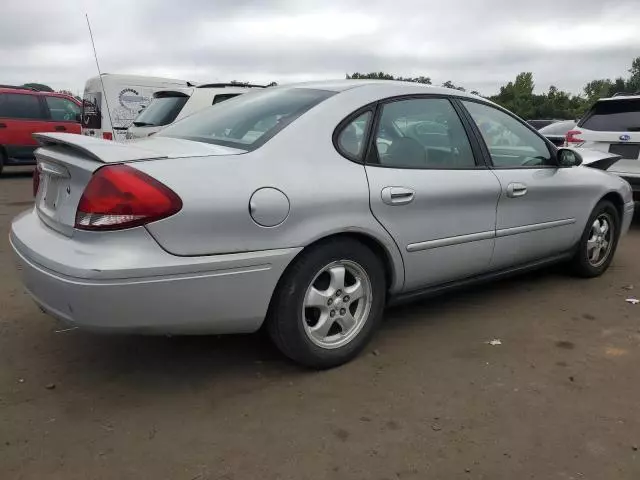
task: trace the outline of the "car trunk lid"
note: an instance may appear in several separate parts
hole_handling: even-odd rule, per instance
[[[160,161],[164,159],[238,154],[244,151],[220,146],[166,137],[122,144],[79,135],[67,134],[48,134],[33,134],[41,146],[35,153],[39,178],[39,187],[36,195],[35,206],[41,220],[51,228],[66,236],[72,236],[74,232],[75,218],[79,201],[94,172],[105,165],[146,161]]]

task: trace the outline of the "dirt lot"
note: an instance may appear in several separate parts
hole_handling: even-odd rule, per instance
[[[624,303],[627,296],[640,296],[640,216],[621,245],[611,270],[602,278],[589,281],[575,280],[554,269],[389,311],[385,325],[367,352],[349,365],[329,372],[305,372],[286,362],[259,336],[180,338],[105,337],[78,332],[55,333],[61,327],[41,313],[21,290],[6,239],[11,217],[30,205],[30,180],[27,174],[10,174],[0,182],[0,479],[175,479],[179,480],[234,479],[636,479],[640,478],[640,369],[640,307]],[[499,338],[503,345],[491,346],[485,342]],[[635,284],[633,292],[622,288]]]

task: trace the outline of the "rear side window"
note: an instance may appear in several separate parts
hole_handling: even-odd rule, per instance
[[[180,138],[226,146],[249,151],[256,149],[304,113],[326,99],[335,94],[335,92],[322,90],[302,88],[287,88],[283,89],[272,89],[242,95],[229,102],[223,102],[214,108],[208,108],[175,123],[162,130],[156,135]]]
[[[219,103],[239,95],[239,94],[235,93],[237,94],[219,94],[215,96],[212,102],[212,105]]]
[[[76,115],[80,113],[80,108],[77,104],[65,98],[48,96],[45,98],[50,114],[51,119],[55,121],[76,121]]]
[[[620,100],[602,101],[595,104],[587,115],[578,125],[590,130],[599,131],[612,131],[616,132],[625,131],[640,131],[640,99],[625,100]]]
[[[0,95],[0,117],[22,119],[44,119],[45,116],[38,97],[34,95],[22,94],[5,93]]]
[[[183,95],[178,96],[165,96],[153,99],[147,108],[143,110],[133,122],[134,126],[162,126],[167,125],[174,121],[190,97]]]
[[[343,154],[352,159],[359,160],[362,156],[365,144],[364,143],[369,123],[371,120],[372,114],[370,111],[366,111],[345,126],[339,134],[337,140],[339,149]]]

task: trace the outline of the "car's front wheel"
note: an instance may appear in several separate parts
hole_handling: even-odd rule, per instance
[[[596,205],[587,223],[573,260],[573,270],[577,275],[588,278],[600,276],[607,270],[613,258],[618,243],[620,227],[620,218],[617,210],[611,202],[604,200]]]
[[[385,302],[386,286],[384,271],[380,259],[366,246],[355,240],[343,238],[324,242],[302,253],[283,278],[276,292],[269,312],[268,329],[272,340],[284,354],[299,363],[312,368],[331,368],[349,361],[361,351],[371,338],[381,319]]]

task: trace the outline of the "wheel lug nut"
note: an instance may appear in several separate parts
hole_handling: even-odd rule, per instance
[[[350,298],[347,294],[343,299],[344,302],[349,302],[350,300]]]
[[[335,317],[336,313],[336,311],[335,310],[331,310],[330,313],[330,317]]]
[[[329,298],[331,299],[328,299],[327,303],[330,307],[333,303],[333,299]]]
[[[336,296],[339,297],[342,295],[342,291],[341,290],[337,290],[336,292]]]
[[[343,308],[341,309],[340,310],[340,315],[344,315],[346,314],[346,310],[347,309]]]

